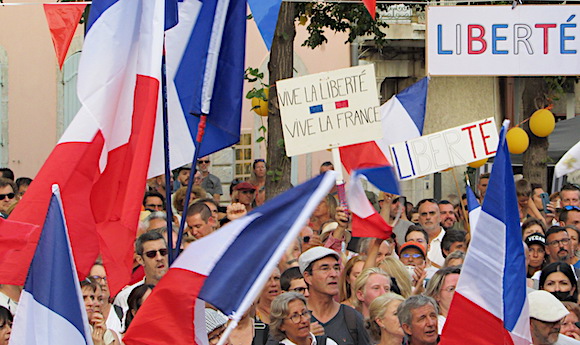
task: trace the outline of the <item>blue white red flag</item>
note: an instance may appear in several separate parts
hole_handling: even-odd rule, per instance
[[[212,304],[232,319],[228,329],[233,328],[257,297],[286,248],[291,245],[313,211],[335,183],[335,172],[327,172],[278,196],[252,211],[246,216],[230,223],[212,234],[192,243],[178,258],[156,287],[136,315],[123,340],[127,345],[156,344],[200,344],[207,343],[207,337],[204,314],[205,302]]]
[[[19,302],[19,308],[16,314],[10,339],[10,344],[16,345],[55,344],[83,344],[92,345],[92,340],[82,295],[77,277],[58,190],[57,186],[51,198],[42,233],[35,252]]]
[[[478,221],[481,210],[481,207],[474,193],[469,184],[467,184],[466,189],[467,200],[468,212],[470,228],[472,231],[476,229],[476,225]]]
[[[461,273],[442,334],[441,345],[465,344],[467,338],[470,344],[514,344],[529,345],[531,341],[528,307],[526,289],[526,263],[520,228],[516,194],[510,157],[505,138],[507,127],[505,124],[501,131],[499,144],[481,211]]]
[[[193,115],[208,114],[203,143],[198,154],[201,157],[238,143],[240,135],[245,50],[246,4],[245,0],[217,0],[213,1],[183,0],[178,3],[178,24],[166,32],[166,65],[171,169],[191,162],[195,148],[194,143],[198,132],[199,116]],[[149,176],[150,178],[164,173],[163,130],[162,116],[160,111],[157,122]]]
[[[356,237],[367,237],[385,239],[390,238],[392,231],[392,227],[379,215],[366,196],[361,181],[361,177],[358,171],[354,171],[349,184],[346,189],[346,195],[349,208],[352,214],[352,235]]]
[[[360,174],[365,175],[371,183],[383,191],[399,195],[397,179],[389,161],[390,154],[389,145],[412,139],[422,135],[425,116],[428,85],[428,78],[424,78],[393,97],[380,107],[383,138],[375,141],[340,147],[341,160],[345,168],[350,174],[352,170],[359,170]]]
[[[268,50],[270,52],[272,44],[281,4],[282,0],[248,0],[248,4],[252,13],[253,18]]]
[[[73,250],[79,275],[86,276],[98,255],[101,254],[108,274],[111,293],[115,294],[129,281],[133,257],[133,245],[150,159],[160,88],[161,60],[163,44],[165,0],[93,0],[78,75],[78,98],[83,105],[46,161],[25,195],[11,215],[11,220],[40,225],[44,223],[51,196],[51,186],[55,183],[60,185]]]

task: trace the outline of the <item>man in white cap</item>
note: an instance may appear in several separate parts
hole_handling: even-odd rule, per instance
[[[561,322],[565,316],[569,313],[565,306],[555,297],[549,292],[542,290],[537,290],[528,294],[531,333],[532,337],[533,345],[555,345],[580,344],[580,341],[575,340],[560,333]]]
[[[312,313],[312,322],[317,322],[324,327],[325,334],[340,345],[370,345],[370,339],[365,329],[362,314],[350,307],[337,303],[334,298],[339,292],[338,281],[341,269],[337,252],[328,248],[317,246],[302,253],[299,258],[299,268],[309,288],[308,308]]]

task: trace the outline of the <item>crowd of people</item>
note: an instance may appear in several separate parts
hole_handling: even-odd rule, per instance
[[[378,196],[369,194],[369,199],[393,230],[388,239],[354,238],[350,232],[351,214],[337,200],[336,190],[332,190],[319,204],[293,244],[285,252],[254,304],[225,341],[233,345],[296,345],[435,344],[440,340],[470,240],[465,198],[451,196],[446,200],[424,199],[414,204],[405,197],[381,192]],[[127,286],[115,296],[110,295],[105,268],[100,260],[96,262],[81,286],[94,344],[122,344],[123,335],[144,302],[168,269],[167,225],[170,220],[176,236],[181,218],[186,217],[181,250],[192,242],[216,232],[228,222],[241,217],[265,201],[266,162],[262,159],[254,160],[252,178],[248,181],[233,181],[230,188],[231,203],[223,206],[221,181],[209,172],[209,156],[198,159],[189,204],[185,204],[186,188],[192,166],[184,166],[175,171],[175,180],[169,183],[174,192],[171,200],[166,200],[164,175],[148,180],[135,246],[133,276]],[[547,198],[542,186],[518,178],[516,188],[523,246],[526,252],[531,334],[534,345],[580,343],[580,307],[578,303],[578,276],[580,268],[580,187],[570,183]],[[0,284],[0,345],[8,343],[13,316],[17,311],[21,287]],[[0,168],[0,212],[6,218],[31,180],[22,180],[17,185],[5,170]],[[228,318],[210,305],[206,305],[206,329],[210,345],[216,345],[226,330]],[[484,201],[489,175],[482,173],[475,188],[480,202]],[[326,161],[319,172],[333,169],[332,163]],[[168,220],[166,211],[172,207],[173,219]]]

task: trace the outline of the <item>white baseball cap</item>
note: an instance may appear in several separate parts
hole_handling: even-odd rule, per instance
[[[339,260],[339,256],[337,252],[331,249],[322,246],[318,246],[308,250],[300,255],[299,260],[299,268],[301,273],[304,274],[304,272],[308,267],[311,263],[328,256],[332,256]]]
[[[563,304],[553,295],[550,292],[542,290],[537,290],[528,294],[529,308],[529,314],[531,318],[546,322],[556,322],[564,318],[569,312]]]

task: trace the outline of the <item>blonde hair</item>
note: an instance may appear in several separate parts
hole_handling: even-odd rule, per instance
[[[356,263],[365,261],[367,257],[359,255],[353,257],[347,261],[340,277],[339,278],[339,298],[341,302],[348,300],[352,297],[352,286],[348,281],[348,277],[349,277]]]
[[[394,301],[399,301],[403,302],[405,299],[401,296],[393,292],[389,292],[378,297],[370,304],[369,309],[369,317],[367,321],[366,326],[372,339],[378,343],[381,337],[381,327],[377,324],[376,319],[382,318],[386,311],[390,303]]]
[[[358,291],[362,291],[365,287],[370,276],[374,274],[379,274],[384,276],[388,279],[390,285],[390,278],[389,274],[382,269],[378,267],[373,267],[371,268],[364,269],[356,279],[353,285],[353,293],[357,293]],[[355,304],[355,309],[360,311],[362,306],[361,301],[356,298]]]
[[[401,294],[405,298],[411,297],[412,291],[411,278],[401,261],[393,257],[387,256],[384,260],[379,263],[379,267],[381,268],[391,276],[395,278]]]

